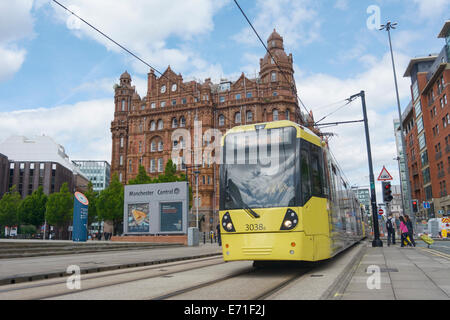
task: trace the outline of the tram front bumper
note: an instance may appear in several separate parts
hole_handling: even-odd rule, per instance
[[[286,232],[258,233],[242,233],[222,234],[223,257],[225,261],[244,260],[293,260],[314,261],[314,237],[308,236],[303,232]]]

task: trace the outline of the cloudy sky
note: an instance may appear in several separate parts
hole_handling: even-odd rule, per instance
[[[402,77],[410,58],[439,52],[445,42],[436,37],[450,11],[450,0],[239,0],[240,4],[263,39],[267,39],[274,27],[284,38],[285,50],[293,55],[298,93],[308,109],[312,110],[317,120],[339,108],[350,95],[365,89],[369,116],[375,179],[384,164],[398,183],[398,172],[392,120],[398,116],[388,44],[387,33],[372,27],[380,20],[382,24],[389,20],[398,22],[398,29],[392,33],[402,108],[406,107],[410,99],[409,79]],[[44,134],[49,135],[64,146],[71,159],[111,159],[110,123],[113,117],[113,86],[123,71],[128,70],[140,95],[145,97],[146,75],[149,68],[108,41],[49,0],[0,0],[0,141],[14,134],[30,136]],[[64,5],[140,56],[162,72],[169,66],[186,80],[212,78],[214,82],[223,77],[235,80],[243,71],[250,77],[259,71],[259,59],[266,53],[232,0],[129,0],[125,1],[89,0],[58,0]],[[368,185],[368,170],[363,127],[360,123],[323,129],[336,134],[331,140],[332,149],[351,184]],[[323,122],[362,119],[360,99],[327,117]]]

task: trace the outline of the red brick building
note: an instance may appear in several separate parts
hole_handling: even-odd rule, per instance
[[[125,184],[136,176],[139,165],[143,165],[150,176],[156,176],[163,171],[168,160],[172,158],[172,148],[182,149],[180,158],[172,159],[177,165],[178,170],[187,170],[189,182],[194,191],[194,211],[195,209],[195,176],[191,167],[184,166],[186,145],[190,141],[172,141],[172,133],[179,128],[187,129],[192,137],[190,144],[194,150],[194,120],[201,121],[202,134],[211,129],[218,129],[222,133],[236,125],[286,119],[300,123],[304,122],[296,99],[292,53],[287,55],[284,49],[282,37],[274,30],[266,42],[273,59],[268,53],[260,61],[260,69],[258,78],[248,78],[243,74],[234,81],[223,80],[219,83],[213,83],[209,78],[202,82],[190,81],[185,83],[181,74],[176,74],[169,66],[159,78],[152,69],[148,75],[148,85],[146,97],[141,98],[132,85],[131,76],[126,72],[121,75],[119,84],[115,86],[115,108],[114,119],[111,124],[112,140],[111,174],[117,173],[121,182]],[[202,231],[214,230],[218,220],[218,165],[209,165],[204,160],[200,161],[199,186],[199,216],[205,218],[200,225]],[[210,141],[203,136],[203,148]]]
[[[450,120],[449,116],[450,78],[450,21],[446,21],[438,37],[446,39],[446,43],[439,54],[411,59],[404,76],[411,78],[412,103],[402,116],[405,133],[408,163],[410,175],[412,198],[419,200],[420,210],[420,217],[424,218],[437,217],[450,212],[450,198],[447,189],[450,185]],[[424,209],[422,205],[424,201],[431,203],[431,209]]]

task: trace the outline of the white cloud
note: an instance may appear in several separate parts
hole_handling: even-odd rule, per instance
[[[0,113],[0,142],[12,135],[18,135],[31,136],[44,134],[51,137],[57,142],[65,147],[67,153],[71,159],[99,159],[111,161],[111,140],[110,125],[113,118],[114,109],[113,100],[109,99],[103,99],[79,102],[72,105],[64,105],[52,108],[42,108]]]
[[[337,0],[335,3],[334,8],[336,8],[342,10],[347,10],[348,8],[348,0]]]
[[[169,63],[174,71],[184,72],[192,61],[198,57],[198,53],[194,52],[182,46],[187,40],[191,40],[195,37],[205,35],[214,29],[213,15],[229,1],[195,0],[190,1],[178,0],[169,1],[159,0],[133,0],[117,2],[112,5],[108,0],[72,0],[71,5],[71,10],[127,48],[152,64],[152,66],[163,72]],[[75,23],[73,16],[57,5],[52,5],[57,19],[68,27],[77,37],[87,37],[99,42],[110,50],[117,52],[123,52],[120,48],[92,29],[84,23]],[[128,56],[135,71],[144,74],[148,73],[149,67]],[[176,48],[168,47],[167,41],[173,37],[178,38],[180,43]]]
[[[431,19],[435,19],[441,17],[444,13],[448,14],[444,18],[448,18],[448,15],[450,5],[450,0],[413,0],[413,2],[417,7],[418,11],[417,12],[420,18]]]
[[[283,36],[285,45],[294,48],[304,44],[308,44],[319,38],[319,31],[321,23],[314,1],[266,0],[257,0],[256,5],[257,13],[255,19],[249,18],[253,25],[260,35],[264,42],[275,28],[279,34]],[[241,43],[252,45],[260,45],[253,31],[250,27],[246,27],[237,34],[233,36],[233,39]]]
[[[397,162],[392,159],[396,154],[396,149],[393,126],[393,119],[398,117],[396,98],[390,56],[389,52],[379,59],[372,57],[360,58],[364,61],[370,61],[366,70],[350,78],[339,78],[324,74],[317,74],[297,76],[296,81],[299,95],[308,107],[312,109],[316,121],[335,110],[344,104],[343,100],[363,90],[365,91],[368,114],[374,173],[376,177],[384,164],[394,178],[398,178]],[[366,145],[363,122],[353,124],[345,124],[323,129],[323,131],[336,133],[336,137],[331,138],[330,144],[332,151],[352,184],[368,185],[368,167]],[[325,119],[321,123],[363,119],[362,113],[361,100],[357,100]],[[410,98],[410,80],[398,76],[400,100],[407,102]],[[397,74],[402,75],[409,61],[409,57],[395,51]],[[337,101],[342,103],[326,106]],[[321,108],[315,108],[315,106],[325,106]]]
[[[18,42],[26,38],[30,38],[34,35],[33,30],[33,20],[31,13],[33,2],[32,0],[23,0],[21,1],[0,1],[0,82],[8,79],[14,75],[21,67],[25,59],[26,54],[26,50],[18,46]]]
[[[10,78],[20,69],[25,59],[26,54],[26,50],[22,49],[18,49],[13,47],[2,47],[0,44],[0,82],[1,82]]]

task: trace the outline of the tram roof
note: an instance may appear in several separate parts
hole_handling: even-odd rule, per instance
[[[320,147],[322,147],[321,139],[314,133],[309,129],[302,126],[294,122],[287,120],[281,120],[277,121],[267,122],[245,125],[237,126],[232,128],[226,132],[222,139],[222,146],[224,141],[225,136],[229,134],[243,132],[251,131],[255,131],[257,127],[263,126],[264,129],[268,129],[288,127],[292,127],[296,128],[297,134],[297,138],[301,138]]]

